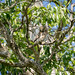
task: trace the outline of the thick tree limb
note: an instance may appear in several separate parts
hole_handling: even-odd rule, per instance
[[[4,52],[6,51],[2,52],[0,52],[0,57],[9,58],[10,57],[10,53],[8,51]],[[1,47],[0,49],[1,51]],[[3,49],[3,48],[2,47],[2,49]]]
[[[37,57],[38,62],[40,59],[39,60],[40,52],[41,49],[37,43],[38,54]]]
[[[13,50],[15,54],[19,57],[21,61],[26,62],[27,59],[25,58],[19,48],[15,43],[12,38],[12,43],[10,40],[10,35],[8,33],[6,28],[2,22],[1,23],[1,24],[4,28],[6,33],[5,34],[5,38],[7,42],[7,46]],[[26,60],[25,61],[25,59],[26,59]]]
[[[36,51],[34,47],[32,49],[34,53],[36,62],[38,63],[40,60],[39,59],[39,55],[38,51]]]
[[[4,60],[5,59],[0,59],[0,63],[2,63],[7,66],[10,65],[8,66],[16,67],[25,68],[23,67],[28,67],[28,66],[33,68],[39,75],[46,75],[46,74],[40,65],[35,63],[31,63],[27,65],[28,64],[22,63],[24,64],[20,63],[16,63]],[[34,66],[33,67],[33,65],[34,65]]]
[[[10,33],[9,36],[10,34],[9,38],[10,36],[10,40],[12,43],[13,35],[13,30],[12,26],[8,20],[5,20],[9,26]]]
[[[9,58],[11,54],[9,52],[7,47],[1,44],[1,41],[0,43],[0,57]],[[0,39],[3,39],[3,37],[0,37]]]
[[[23,55],[20,50],[19,47],[15,43],[14,41],[11,43],[8,42],[9,43],[9,46],[19,58],[22,61],[23,64],[20,67],[25,67],[26,66],[26,67],[30,67],[33,68],[39,75],[46,75],[46,74],[40,65],[40,64],[35,63],[34,61],[29,60],[25,57]],[[11,65],[11,63],[7,63],[7,62],[5,62],[5,60],[2,60],[0,61],[1,63],[4,63],[8,65]],[[18,66],[18,64],[15,65],[13,62],[12,66],[14,66],[17,67]],[[20,64],[19,64],[20,65]],[[24,64],[24,65],[23,65]],[[33,66],[34,65],[34,66]]]

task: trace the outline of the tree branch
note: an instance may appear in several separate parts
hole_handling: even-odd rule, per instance
[[[9,52],[8,51],[4,52],[6,51],[2,52],[0,52],[0,57],[9,58],[10,56]],[[1,51],[1,47],[0,49]],[[3,48],[2,49],[3,51]]]
[[[43,61],[42,66],[45,64],[50,61],[55,53],[56,52],[52,51],[51,55],[46,59]]]
[[[65,38],[62,42],[62,44],[66,42],[70,41],[70,40],[73,36],[72,37],[73,33],[72,31],[66,40]]]
[[[55,47],[55,50],[51,52],[51,54],[48,58],[44,60],[42,66],[51,60],[54,54],[56,54],[61,51],[63,50],[58,46],[59,47]],[[58,52],[57,50],[58,48]],[[52,51],[52,48],[51,49]]]
[[[10,35],[8,33],[6,28],[2,22],[1,21],[1,25],[4,27],[5,31],[4,29],[5,33],[4,32],[5,36],[5,39],[7,43],[7,46],[12,49],[17,56],[18,56],[21,61],[26,63],[26,62],[30,61],[28,59],[24,57],[18,46],[16,45],[12,37],[12,43],[10,40]]]
[[[55,0],[51,0],[51,2],[53,2],[58,5],[62,7],[64,7],[60,1]]]
[[[73,12],[73,8],[75,5],[75,3],[71,4],[71,11],[72,13]],[[73,20],[73,14],[71,13],[70,17],[71,21]]]
[[[26,37],[28,44],[30,44],[29,41],[29,20],[27,12],[28,12],[28,7],[32,4],[33,0],[26,6],[26,9],[24,6],[23,12],[24,10],[24,14],[26,18],[26,22],[27,28],[26,27],[27,31],[26,29],[27,33],[26,31]]]
[[[57,45],[60,45],[64,38],[67,33],[69,33],[72,28],[75,21],[75,20],[72,20],[71,23],[70,27],[66,30],[64,31],[63,32],[60,37]]]
[[[14,30],[12,31],[14,32],[19,30],[23,27],[24,23],[24,14],[22,17],[21,26],[17,28]]]
[[[2,13],[9,10],[15,6],[17,6],[15,5],[19,2],[17,0],[15,3],[10,6],[5,8],[5,9],[0,10],[0,13]]]
[[[69,0],[68,2],[67,0],[67,3],[65,7],[67,8],[71,2],[73,0]]]
[[[1,13],[8,11],[15,6],[20,3],[26,2],[31,3],[28,1],[21,1],[17,0],[15,3],[10,6],[5,8],[5,9],[0,10],[0,14]]]
[[[59,25],[59,26],[55,34],[55,38],[58,39],[61,33],[63,27],[63,23],[61,18]]]
[[[16,63],[12,61],[11,63],[8,59],[7,61],[4,59],[0,59],[0,63],[1,63],[7,66],[18,67],[22,68],[26,66],[25,64],[21,63]]]
[[[60,1],[52,0],[51,0],[51,2],[53,2],[58,5],[62,7],[64,7],[61,2],[60,4]],[[72,11],[68,11],[72,14],[75,15],[75,13]],[[75,3],[72,4],[74,5],[73,8],[75,5]]]
[[[3,30],[4,37],[8,43],[9,45],[10,40],[10,36],[8,31],[7,30],[7,29],[4,24],[0,21],[1,26],[2,24]]]

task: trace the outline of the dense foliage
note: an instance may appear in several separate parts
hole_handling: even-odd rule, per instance
[[[53,2],[54,2],[56,6],[52,6],[50,5],[52,4],[48,4],[47,8],[43,6],[36,6],[39,1],[40,4],[39,0],[38,1],[34,0],[6,0],[0,3],[0,64],[0,70],[2,74],[3,75],[9,74],[16,75],[20,75],[24,74],[28,69],[31,73],[31,67],[35,72],[33,73],[40,75],[46,75],[46,74],[50,75],[52,71],[53,67],[56,71],[56,75],[60,75],[59,74],[61,71],[62,75],[67,75],[67,71],[72,75],[74,75],[75,71],[75,60],[74,62],[75,56],[75,21],[74,17],[75,13],[73,12],[73,8],[75,5],[75,4],[72,4],[71,3],[71,0],[67,1],[64,0],[63,4],[60,0],[49,0],[50,3]],[[67,7],[71,4],[71,12]],[[41,27],[42,26],[43,28],[43,32],[41,28]],[[43,35],[40,35],[41,34]]]

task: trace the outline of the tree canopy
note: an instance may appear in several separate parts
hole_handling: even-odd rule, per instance
[[[50,75],[52,71],[52,70],[54,67],[56,71],[56,75],[59,75],[60,72],[65,75],[67,75],[67,71],[72,75],[74,75],[75,71],[75,60],[74,62],[75,56],[75,14],[74,9],[75,3],[72,3],[72,0],[6,0],[2,2],[2,0],[1,0],[0,5],[0,70],[2,75],[6,75],[10,73],[10,74],[15,75],[25,75],[26,71],[28,70],[34,75]],[[43,1],[48,1],[49,3],[46,8],[43,5]],[[52,6],[51,4],[52,2],[55,3],[55,6]],[[30,71],[33,69],[35,72]]]

